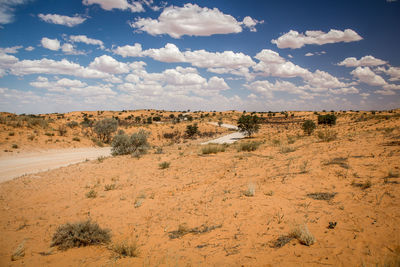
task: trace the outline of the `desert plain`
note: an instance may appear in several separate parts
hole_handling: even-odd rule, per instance
[[[46,171],[24,175],[0,182],[0,266],[400,266],[400,110],[380,111],[336,111],[337,121],[332,127],[319,125],[309,136],[302,131],[302,122],[309,119],[317,122],[318,114],[330,114],[330,111],[308,112],[254,113],[263,119],[259,131],[232,144],[208,146],[201,143],[235,132],[222,126],[218,126],[218,122],[235,125],[243,112],[234,111],[218,112],[175,112],[152,110],[130,111],[94,111],[32,116],[0,113],[0,161],[30,153],[43,153],[50,150],[62,153],[66,149],[107,147],[84,122],[114,117],[120,121],[118,129],[130,135],[141,129],[150,132],[148,140],[151,146],[147,153],[138,157],[128,155],[100,157]],[[54,234],[60,225],[90,220],[110,232],[110,239],[107,243],[63,250],[51,245]],[[186,126],[198,124],[198,133],[190,138],[185,136]],[[309,243],[292,233],[297,229],[308,236]],[[159,121],[145,123],[148,117],[160,117]],[[116,248],[122,246],[128,247],[129,252]]]

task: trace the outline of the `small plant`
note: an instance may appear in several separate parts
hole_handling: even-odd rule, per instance
[[[46,132],[45,135],[50,137],[55,135],[53,134],[55,133]]]
[[[354,181],[352,181],[351,185],[355,187],[359,187],[363,190],[370,188],[372,185],[371,181],[369,180],[365,181],[367,182],[362,183],[358,183]]]
[[[66,123],[66,126],[72,128],[74,128],[78,126],[79,125],[78,122],[74,121],[69,121],[71,122]]]
[[[96,198],[97,196],[97,192],[92,189],[93,190],[91,190],[84,195],[88,198]]]
[[[202,145],[201,152],[203,154],[215,154],[219,152],[225,152],[226,145],[216,144],[208,144],[203,146]]]
[[[98,224],[89,220],[81,222],[73,223],[69,223],[59,226],[53,236],[51,246],[58,246],[62,250],[66,250],[70,248],[86,246],[99,244],[104,243],[108,243],[110,240],[110,230],[100,228]]]
[[[125,242],[113,244],[112,248],[111,246],[112,251],[118,254],[119,256],[124,257],[138,257],[139,255],[139,248],[136,241],[129,243],[125,241]]]
[[[244,142],[240,143],[238,148],[238,152],[243,151],[248,151],[248,152],[257,150],[257,149],[261,144],[260,142],[252,141],[250,142]]]
[[[336,132],[332,130],[326,129],[323,131],[318,131],[317,134],[318,137],[321,141],[328,142],[332,141],[337,139],[337,132]]]
[[[20,147],[16,144],[12,144],[12,148],[14,149],[18,149]]]
[[[80,142],[80,138],[78,137],[74,137],[73,136],[72,141],[75,141]]]
[[[315,123],[311,120],[307,120],[302,124],[302,128],[305,134],[309,135],[313,132],[316,127]]]
[[[289,146],[281,146],[280,148],[280,152],[284,154],[288,153],[293,152],[297,149],[296,148]]]
[[[316,193],[311,193],[307,194],[307,196],[313,199],[318,200],[324,200],[328,201],[334,198],[337,193],[320,192],[314,192]]]
[[[15,134],[14,132],[11,132],[7,135],[12,136],[16,135]]]
[[[315,238],[310,232],[305,224],[301,225],[298,225],[292,229],[288,236],[290,236],[299,240],[300,243],[304,245],[309,246],[315,243]]]
[[[170,164],[170,162],[165,162],[167,161],[160,163],[159,166],[160,169],[164,169],[169,168]]]
[[[116,187],[116,185],[114,184],[107,184],[104,186],[104,190],[106,191],[110,191],[115,189]]]
[[[300,166],[300,173],[307,173],[308,171],[307,166],[308,168],[308,160],[305,160]]]
[[[163,148],[161,147],[157,147],[156,151],[153,153],[158,154],[163,154],[164,152],[163,153]]]

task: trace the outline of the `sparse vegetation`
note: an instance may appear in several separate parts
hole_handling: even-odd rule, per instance
[[[203,145],[201,149],[201,153],[204,154],[215,154],[219,152],[225,152],[227,145],[215,144],[210,143],[212,144]]]
[[[180,224],[178,228],[178,230],[169,232],[169,235],[170,239],[174,239],[183,237],[185,235],[190,233],[195,234],[201,234],[209,232],[218,228],[220,228],[223,226],[221,225],[209,226],[204,224],[199,227],[191,228],[190,228],[185,224]]]
[[[58,246],[59,249],[64,250],[75,247],[79,247],[107,243],[110,241],[110,232],[108,229],[104,229],[100,228],[98,224],[89,220],[81,222],[73,223],[69,223],[59,226],[53,236],[51,246]]]
[[[329,142],[337,139],[337,132],[334,131],[329,129],[325,129],[317,132],[317,135],[320,140],[324,142]]]
[[[258,148],[261,144],[260,142],[252,141],[248,142],[243,142],[239,143],[238,150],[238,152],[243,151],[247,151],[249,152],[257,150]]]
[[[193,137],[197,134],[199,133],[198,127],[197,123],[192,124],[194,125],[187,125],[186,130],[185,132],[188,138],[192,138]]]

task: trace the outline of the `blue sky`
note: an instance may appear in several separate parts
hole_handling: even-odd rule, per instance
[[[0,110],[19,113],[44,113],[80,110],[113,110],[149,108],[175,110],[239,110],[258,111],[343,109],[366,110],[400,108],[400,55],[398,48],[400,41],[400,2],[392,0],[326,1],[245,1],[211,0],[187,1],[73,0],[69,1],[43,0],[0,0]]]

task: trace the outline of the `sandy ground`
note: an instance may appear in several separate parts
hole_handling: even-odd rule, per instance
[[[25,174],[37,173],[37,172],[49,170],[88,160],[92,160],[97,158],[110,156],[111,148],[109,147],[102,148],[86,148],[64,149],[55,149],[41,152],[25,153],[0,158],[0,183]]]
[[[245,135],[239,132],[235,132],[227,135],[222,136],[222,137],[211,140],[201,143],[202,145],[211,144],[209,143],[224,144],[231,144],[245,137]],[[238,127],[234,125],[228,124],[221,124],[221,128],[222,127],[233,130],[238,130]],[[218,124],[219,123],[213,122],[209,122],[209,124],[217,126]]]
[[[299,124],[263,124],[259,132],[251,139],[261,145],[254,151],[239,151],[241,141],[226,147],[225,152],[204,155],[200,144],[208,139],[190,140],[174,143],[169,140],[159,153],[156,146],[140,158],[122,156],[91,160],[39,173],[26,175],[0,184],[0,266],[369,266],[380,266],[400,253],[400,117],[391,115],[387,117],[378,116],[366,117],[361,113],[340,114],[336,127],[319,127],[311,136],[304,135]],[[58,226],[88,219],[97,222],[101,227],[111,229],[111,244],[77,248],[62,251],[49,245]],[[281,247],[273,247],[277,239],[288,234],[297,224],[306,225],[316,242],[308,247],[295,238]],[[122,257],[109,248],[121,242],[132,245],[136,242],[139,253],[138,257]],[[331,200],[313,199],[310,194],[333,193]],[[327,142],[319,137],[321,133],[334,133],[338,136]],[[177,125],[165,124],[159,133],[176,130]],[[22,247],[23,255],[12,262],[11,256],[16,253],[18,247]],[[182,235],[174,238],[173,233],[180,229]],[[312,112],[300,114],[316,119]],[[169,168],[161,168],[163,162],[169,163]],[[95,192],[95,197],[89,198],[88,192]]]

